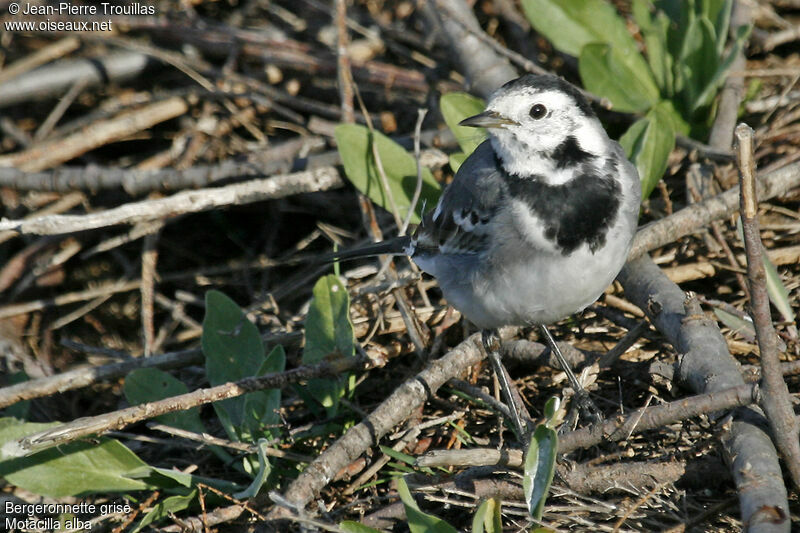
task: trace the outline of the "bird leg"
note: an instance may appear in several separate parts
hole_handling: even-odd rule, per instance
[[[566,374],[571,386],[575,393],[574,401],[581,412],[587,414],[589,418],[595,421],[599,421],[603,420],[603,415],[591,399],[587,390],[581,385],[548,329],[545,325],[538,325],[543,334],[548,345],[558,361],[562,369]]]
[[[506,370],[502,363],[499,351],[500,349],[500,339],[497,329],[481,330],[481,337],[483,346],[495,374],[498,380],[506,403],[511,414],[512,422],[516,433],[521,442],[525,442],[528,434],[528,427],[527,423],[523,422],[520,412],[520,408],[512,391],[512,385]]]

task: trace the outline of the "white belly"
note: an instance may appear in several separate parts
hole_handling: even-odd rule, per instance
[[[485,261],[478,261],[473,258],[440,258],[430,261],[418,261],[422,269],[436,277],[447,301],[481,329],[495,328],[506,325],[549,324],[582,310],[597,299],[616,277],[625,262],[630,246],[631,238],[619,237],[631,234],[624,221],[619,221],[608,233],[607,245],[593,254],[585,244],[567,256],[549,250],[545,252],[534,248],[511,250],[501,245],[497,246]],[[497,256],[505,259],[498,262]]]

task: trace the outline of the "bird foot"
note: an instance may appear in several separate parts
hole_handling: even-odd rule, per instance
[[[565,431],[574,430],[578,425],[580,419],[586,420],[589,425],[601,424],[605,419],[603,414],[591,398],[586,390],[582,388],[573,395],[569,412],[562,427]]]

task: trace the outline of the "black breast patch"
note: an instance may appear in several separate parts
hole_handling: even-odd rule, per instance
[[[563,169],[573,167],[586,162],[594,157],[592,154],[583,150],[574,136],[570,135],[557,147],[550,156],[558,169]]]
[[[559,185],[550,185],[535,177],[522,178],[505,173],[510,195],[525,202],[545,226],[544,236],[555,243],[563,255],[567,255],[586,242],[593,253],[605,244],[608,230],[615,223],[621,200],[621,187],[611,176],[594,174],[585,171],[566,183]]]

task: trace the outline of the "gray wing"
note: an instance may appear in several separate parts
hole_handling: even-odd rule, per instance
[[[482,143],[462,164],[452,182],[446,189],[434,210],[425,215],[413,238],[415,253],[468,254],[476,254],[487,248],[492,222],[506,193],[506,185],[501,176],[501,169],[489,140]]]

